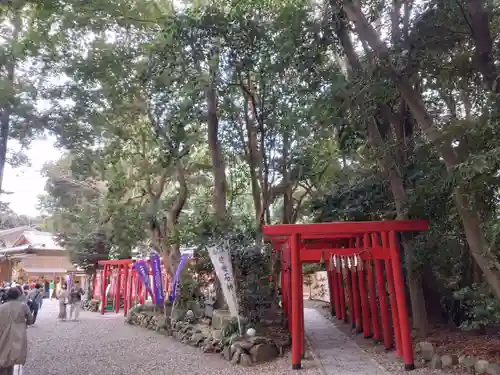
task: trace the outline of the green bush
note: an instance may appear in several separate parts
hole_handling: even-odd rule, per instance
[[[500,302],[494,298],[486,284],[474,284],[470,287],[466,287],[454,293],[454,297],[462,302],[465,313],[465,317],[460,327],[465,330],[483,329],[488,326],[500,325]]]

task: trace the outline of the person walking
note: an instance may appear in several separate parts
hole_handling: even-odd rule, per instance
[[[23,302],[27,303],[29,291],[29,287],[28,285],[24,285],[22,289],[22,294],[20,298]]]
[[[59,302],[59,313],[58,318],[61,320],[65,321],[67,318],[67,304],[69,296],[69,294],[67,290],[67,286],[66,284],[62,284],[60,289],[57,294],[57,298]]]
[[[53,280],[50,280],[49,285],[49,299],[52,300],[52,299],[55,295],[55,284]]]
[[[82,299],[82,297],[84,293],[83,289],[79,286],[79,281],[75,281],[74,285],[71,289],[70,294],[70,319],[77,320],[78,320],[79,315],[81,307]]]
[[[28,293],[27,298],[27,304],[33,316],[33,325],[36,321],[37,316],[41,305],[41,300],[43,299],[43,295],[41,292],[41,286],[37,283],[34,288]]]
[[[0,305],[0,375],[14,375],[14,366],[18,365],[21,366],[25,364],[28,350],[27,333],[27,326],[33,324],[34,319],[28,307],[24,302],[20,300],[21,294],[18,288],[10,288],[7,292],[7,301]]]

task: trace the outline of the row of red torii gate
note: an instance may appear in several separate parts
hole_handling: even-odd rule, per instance
[[[135,260],[129,259],[120,259],[118,260],[111,260],[99,261],[99,265],[104,268],[98,272],[93,280],[92,291],[93,299],[100,301],[99,310],[101,314],[105,313],[109,302],[113,302],[115,312],[119,313],[123,301],[123,313],[126,317],[128,311],[134,304],[139,303],[143,304],[148,298],[148,290],[141,281],[139,276],[133,266]],[[170,279],[162,264],[161,269],[163,278],[165,294],[168,295]],[[148,261],[149,278],[152,277],[150,262]],[[151,297],[154,303],[155,301],[154,293]],[[154,285],[151,279],[150,285]]]
[[[338,320],[349,322],[358,332],[383,344],[387,350],[395,347],[398,356],[403,359],[406,370],[414,370],[413,348],[405,283],[401,262],[398,234],[402,232],[415,232],[428,230],[427,221],[369,221],[363,222],[337,222],[314,224],[287,224],[264,226],[263,231],[266,240],[271,242],[275,256],[279,255],[281,263],[281,274],[282,306],[287,319],[292,338],[292,369],[300,369],[305,347],[302,264],[326,262],[332,311]],[[133,267],[133,259],[100,261],[104,269],[94,279],[93,298],[101,300],[100,313],[105,314],[108,296],[114,299],[115,312],[119,312],[122,296],[124,304],[124,315],[136,302],[143,303],[147,299],[148,293]],[[162,272],[165,278],[165,291],[168,291],[169,280],[166,272]],[[108,284],[111,284],[111,292],[107,293]]]
[[[332,311],[338,320],[348,322],[367,339],[371,338],[383,344],[387,350],[395,347],[398,357],[403,358],[405,370],[414,370],[413,348],[404,274],[402,268],[398,233],[424,231],[428,229],[428,223],[424,221],[370,221],[366,222],[337,222],[314,224],[287,224],[264,226],[263,231],[266,240],[271,242],[275,253],[279,253],[281,262],[282,307],[287,317],[292,339],[292,369],[300,369],[304,350],[303,264],[326,261],[329,288]]]

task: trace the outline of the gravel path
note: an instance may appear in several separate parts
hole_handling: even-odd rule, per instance
[[[61,322],[57,320],[57,302],[45,300],[36,324],[28,329],[29,343],[28,361],[24,368],[23,375],[147,375],[165,374],[172,375],[178,374],[189,375],[243,375],[247,374],[272,375],[290,374],[301,375],[319,375],[320,371],[314,361],[303,361],[303,371],[291,371],[290,358],[282,358],[268,364],[247,368],[231,365],[215,354],[203,354],[199,350],[184,345],[162,335],[125,324],[123,316],[112,313],[102,316],[96,313],[82,312],[79,322]]]

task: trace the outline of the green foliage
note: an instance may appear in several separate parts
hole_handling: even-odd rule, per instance
[[[325,271],[325,264],[313,263],[306,263],[308,264],[303,264],[302,268],[304,276],[309,276],[319,271]]]
[[[500,304],[498,300],[494,299],[488,289],[487,285],[472,284],[474,285],[463,288],[455,293],[455,298],[456,298],[464,303],[467,310],[466,319],[461,323],[461,328],[468,330],[475,329],[483,329],[490,326],[497,326],[500,322]]]
[[[234,338],[239,337],[239,326],[238,319],[236,318],[232,318],[224,328],[222,332],[223,337],[229,338],[234,337]]]
[[[424,278],[425,287],[450,295],[483,277],[473,270],[468,242],[452,194],[459,184],[471,209],[480,219],[493,260],[500,254],[499,241],[499,100],[480,65],[467,10],[455,2],[431,1],[394,13],[401,16],[383,39],[398,73],[421,93],[426,113],[419,118],[409,108],[396,84],[369,48],[356,48],[352,55],[344,43],[351,38],[351,25],[335,3],[322,4],[306,1],[246,1],[188,2],[179,10],[177,5],[143,1],[64,0],[36,2],[12,2],[0,11],[6,37],[0,48],[0,112],[10,127],[0,137],[18,140],[24,146],[41,131],[52,131],[69,154],[46,169],[47,187],[40,206],[51,215],[42,224],[57,233],[72,255],[73,261],[91,273],[100,258],[128,256],[136,246],[152,246],[159,250],[172,271],[181,245],[199,247],[197,272],[212,273],[205,246],[225,246],[230,249],[242,290],[257,294],[261,286],[273,288],[270,248],[262,247],[261,224],[343,220],[429,219],[430,231],[403,237],[415,254],[410,265],[419,273],[433,276]],[[224,169],[226,177],[227,218],[214,217],[214,171]],[[495,320],[495,313],[486,319],[480,310],[493,311],[487,298],[465,293],[461,298],[473,304],[474,321]],[[392,19],[390,6],[371,2],[362,8],[371,23]],[[421,133],[417,119],[432,117],[438,141],[431,146],[428,135]],[[225,165],[212,165],[215,150],[208,145],[214,125]],[[498,40],[498,6],[492,5],[487,10],[492,40]],[[494,43],[486,53],[495,83],[500,52]],[[443,166],[441,145],[450,144],[458,161],[452,168]],[[306,265],[303,270],[308,276],[323,266]],[[380,135],[380,140],[366,130],[371,123]],[[22,155],[11,155],[11,162],[23,162]],[[400,187],[405,199],[394,199]],[[6,160],[0,148],[0,169]],[[491,260],[490,269],[500,268],[499,263]],[[8,212],[5,226],[14,225]],[[354,60],[359,60],[359,67],[349,66]],[[186,291],[193,286],[186,279]]]

